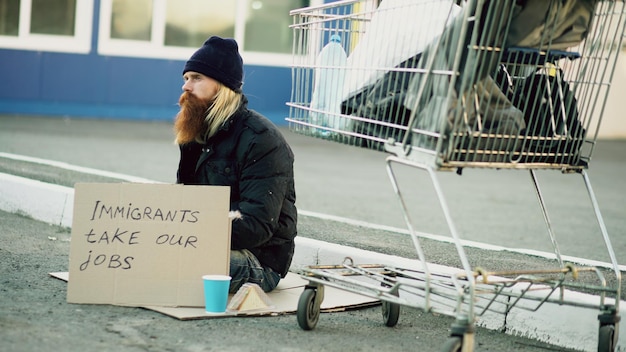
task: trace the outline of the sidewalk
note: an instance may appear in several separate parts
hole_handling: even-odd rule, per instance
[[[590,309],[546,303],[536,312],[532,312],[516,309],[506,316],[489,312],[479,318],[478,326],[517,335],[560,346],[588,351],[593,351],[597,343],[597,311]],[[42,182],[6,174],[0,174],[0,193],[4,195],[0,201],[0,210],[23,214],[51,224],[72,227],[73,192],[72,188]],[[355,263],[369,263],[384,264],[402,268],[419,268],[420,264],[416,260],[369,251],[304,237],[300,235],[297,239],[297,248],[292,268],[318,264],[339,264],[347,257],[351,257]],[[596,305],[598,300],[590,295],[573,292],[566,292],[567,301],[577,302],[581,304]],[[318,224],[325,222],[331,222],[330,226],[336,227],[343,225],[334,221],[308,215],[299,214],[305,221],[314,221]],[[455,268],[435,265],[430,269],[439,273],[454,272]],[[617,350],[626,348],[626,344],[621,340]],[[626,331],[622,326],[620,336],[626,336]],[[362,233],[365,229],[358,229]],[[622,308],[622,315],[626,311]]]
[[[9,118],[0,116],[0,210],[23,214],[48,223],[70,227],[74,182],[170,182],[177,155],[171,144],[169,125],[141,122],[60,120],[48,118]],[[299,221],[299,233],[294,267],[315,264],[339,264],[348,255],[357,263],[379,263],[408,268],[418,268],[415,251],[397,208],[397,202],[384,172],[383,154],[293,135],[285,132],[296,156]],[[537,218],[535,195],[517,184],[528,184],[528,176],[513,172],[466,170],[462,178],[452,174],[441,175],[443,182],[457,200],[452,210],[472,209],[469,214],[459,213],[461,222],[469,223],[463,232],[476,233],[475,242],[466,242],[470,261],[488,269],[507,267],[522,269],[540,269],[552,263],[542,256],[551,244],[538,242],[524,233],[545,232],[545,228],[526,221],[506,235],[496,220],[505,217],[509,220]],[[584,351],[596,350],[598,327],[597,310],[546,304],[537,313],[514,309],[509,315],[487,314],[479,319],[480,326]],[[566,220],[561,245],[564,252],[574,256],[563,258],[582,265],[596,265],[608,261],[601,254],[602,241],[587,239],[588,226],[594,225],[584,217],[571,188],[581,188],[577,175],[549,175],[543,179],[546,193],[553,194],[555,223],[560,217]],[[625,141],[602,143],[590,171],[620,263],[626,262],[626,238],[619,236],[626,224],[623,175],[626,170]],[[460,266],[453,246],[446,238],[424,236],[422,245],[437,269],[446,272]],[[598,302],[587,294],[567,292],[568,301]],[[429,186],[405,173],[416,191]],[[418,208],[428,218],[434,218],[437,206]],[[529,199],[534,207],[514,210],[513,205],[525,204]],[[10,159],[9,155],[29,155],[37,158]],[[626,349],[626,339],[621,339],[617,350]],[[54,160],[42,165],[41,160]],[[619,335],[626,336],[623,328]]]

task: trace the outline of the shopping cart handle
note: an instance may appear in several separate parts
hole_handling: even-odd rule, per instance
[[[502,56],[501,62],[505,63],[528,64],[528,65],[533,64],[535,65],[548,62],[553,63],[559,60],[566,58],[570,60],[574,60],[581,57],[581,53],[559,50],[548,50],[546,51],[535,48],[521,47],[510,47],[505,49]]]

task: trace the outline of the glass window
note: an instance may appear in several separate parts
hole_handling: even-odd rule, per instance
[[[293,9],[308,6],[309,1],[300,0],[296,1],[272,0],[249,0],[247,6],[247,14],[245,24],[244,49],[248,51],[280,53],[290,54],[292,49],[292,30],[288,27],[293,23],[289,15],[289,11]]]
[[[14,36],[18,35],[19,26],[20,4],[20,0],[0,0],[0,35]]]
[[[31,33],[40,34],[61,35],[68,36],[74,36],[75,30],[76,0],[32,0],[32,4],[30,30]]]
[[[93,10],[94,0],[0,0],[0,48],[43,51],[82,53],[88,53],[91,48],[91,37],[93,22]]]
[[[152,17],[153,9],[152,4],[152,0],[135,0],[131,1],[125,0],[113,0],[111,12],[111,20],[110,37],[116,39],[124,39],[144,41],[151,41]]]
[[[98,51],[101,55],[108,55],[170,59],[180,60],[188,58],[195,49],[201,46],[206,39],[213,35],[233,38],[238,42],[240,51],[246,63],[276,66],[285,66],[291,63],[291,56],[293,31],[289,27],[293,21],[289,14],[292,9],[323,4],[325,0],[135,0],[100,0],[100,21]]]
[[[212,35],[218,35],[224,37],[234,37],[235,29],[235,20],[237,5],[237,1],[209,0],[168,0],[166,8],[165,38],[164,43],[167,46],[198,47],[202,45],[205,40]]]

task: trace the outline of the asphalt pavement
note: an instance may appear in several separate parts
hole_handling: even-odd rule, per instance
[[[72,188],[75,182],[118,182],[123,178],[141,178],[165,183],[174,181],[178,155],[170,124],[165,122],[57,118],[33,116],[0,116],[0,172]],[[399,204],[387,176],[384,153],[334,143],[297,135],[284,128],[284,132],[296,155],[296,175],[297,205],[300,212],[299,237],[348,246],[347,252],[357,248],[400,258],[416,259],[416,254],[409,238]],[[493,270],[542,268],[554,263],[549,259],[552,248],[531,182],[528,171],[465,169],[462,176],[442,171],[438,175],[458,229],[468,246],[467,250],[472,264]],[[569,261],[606,267],[609,260],[581,175],[562,174],[556,171],[543,171],[538,174],[561,250]],[[626,140],[599,141],[588,171],[618,262],[626,264],[626,238],[622,234],[626,221],[626,184],[622,181],[626,170]],[[405,198],[419,226],[427,259],[441,265],[459,267],[459,260],[452,245],[431,185],[426,177],[415,169],[401,167],[397,170]]]

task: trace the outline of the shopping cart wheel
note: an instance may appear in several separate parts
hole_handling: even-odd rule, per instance
[[[399,318],[400,312],[400,306],[399,304],[383,300],[382,301],[382,313],[385,325],[388,327],[394,327],[397,323]],[[400,294],[396,291],[391,293],[397,297]],[[384,284],[383,284],[383,286],[389,286]]]
[[[394,327],[397,323],[399,318],[400,312],[400,305],[396,303],[390,302],[385,300],[381,300],[382,308],[382,314],[384,322],[387,327]],[[397,287],[389,293],[399,298]],[[387,288],[391,287],[391,285],[383,281],[380,285]]]
[[[615,325],[604,325],[599,328],[598,345],[598,352],[614,352],[615,348]]]
[[[458,336],[452,336],[447,339],[443,346],[442,351],[443,352],[461,352],[462,346],[462,338]]]
[[[320,306],[317,302],[316,298],[317,290],[313,288],[306,287],[302,293],[299,299],[297,310],[297,320],[300,327],[304,330],[310,330],[314,329],[318,321],[320,313]]]
[[[598,344],[598,352],[614,352],[617,344],[619,332],[618,325],[621,319],[617,309],[614,305],[605,305],[601,307],[600,314],[597,316],[600,323],[599,327]]]
[[[399,319],[400,310],[400,306],[399,304],[386,301],[382,301],[382,313],[385,325],[388,327],[394,327],[397,323]]]

